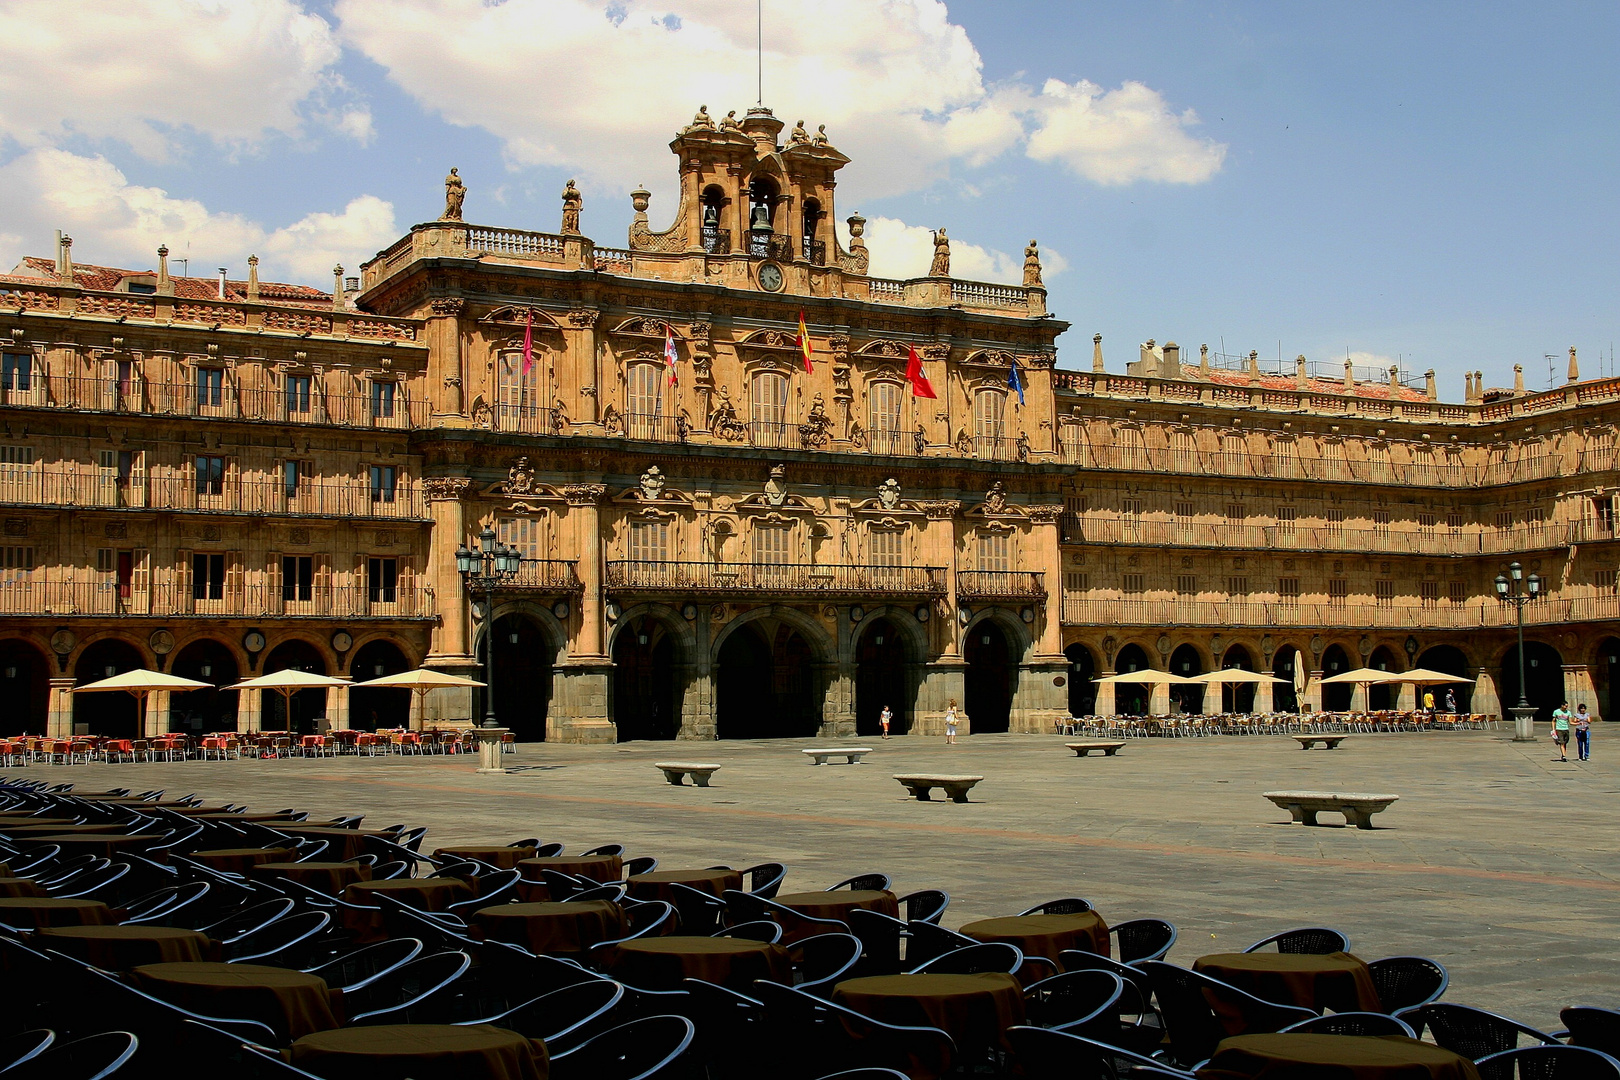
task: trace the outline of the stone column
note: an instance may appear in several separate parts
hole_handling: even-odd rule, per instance
[[[344,685],[327,688],[326,716],[329,730],[346,730],[350,728],[350,685]],[[420,696],[412,692],[413,699],[420,700]],[[420,731],[420,722],[414,726]]]
[[[1105,717],[1114,715],[1116,711],[1115,694],[1115,684],[1108,682],[1098,682],[1097,687],[1097,694],[1093,709],[1094,716]],[[1117,673],[1110,667],[1100,673],[1099,678],[1107,678]]]
[[[1326,673],[1320,669],[1314,669],[1309,672],[1309,678],[1305,693],[1299,697],[1302,705],[1308,705],[1311,713],[1323,712],[1323,693],[1321,682]]]
[[[1470,712],[1503,719],[1504,714],[1494,677],[1488,668],[1481,667],[1476,670],[1476,680],[1471,698]]]
[[[262,712],[263,690],[238,691],[237,729],[240,734],[252,734],[262,730]]]
[[[465,377],[460,328],[460,317],[465,308],[465,301],[459,297],[444,297],[431,300],[429,318],[424,330],[430,359],[425,392],[435,414],[443,416],[465,416]]]
[[[424,479],[433,526],[430,548],[434,558],[422,575],[433,589],[439,621],[433,629],[430,647],[423,666],[462,671],[475,667],[477,662],[470,649],[470,610],[462,577],[454,563],[453,552],[467,540],[465,496],[473,482],[467,477],[430,477]]]
[[[603,610],[604,597],[600,515],[599,504],[607,489],[601,484],[578,484],[563,487],[563,493],[570,507],[569,518],[573,526],[578,573],[583,585],[583,593],[580,602],[581,621],[578,646],[571,654],[582,659],[605,658]]]
[[[71,677],[54,677],[49,679],[49,698],[46,734],[49,738],[63,740],[71,738],[73,733],[72,719],[73,715],[72,695],[69,691],[75,684],[75,679]]]
[[[604,592],[600,513],[599,506],[607,488],[601,484],[565,485],[562,490],[570,508],[569,517],[577,560],[576,564],[583,587],[578,635],[569,650],[569,659],[558,669],[564,676],[560,700],[555,697],[548,718],[548,738],[575,743],[615,743],[618,733],[607,712],[612,665],[605,653]]]
[[[599,350],[596,329],[600,313],[589,308],[569,312],[568,321],[576,330],[570,341],[571,364],[580,384],[575,416],[582,423],[594,425],[599,423],[602,409],[601,402],[600,375],[597,364]]]
[[[1368,683],[1353,683],[1350,705],[1350,712],[1366,712],[1368,705]]]
[[[1170,714],[1170,695],[1168,683],[1152,684],[1148,714],[1155,716],[1161,716]]]
[[[818,737],[830,739],[844,739],[855,737],[856,723],[854,704],[855,676],[853,664],[827,664],[815,666],[817,683],[826,687],[824,698],[823,718]]]
[[[1421,707],[1422,698],[1418,687],[1412,683],[1399,683],[1394,708],[1399,711],[1411,711]]]
[[[1574,713],[1579,704],[1585,703],[1593,719],[1598,719],[1598,699],[1588,666],[1583,664],[1563,665],[1563,679],[1564,693],[1570,713]]]
[[[1268,682],[1262,682],[1255,685],[1254,709],[1257,713],[1266,714],[1274,711],[1274,691],[1276,684]]]

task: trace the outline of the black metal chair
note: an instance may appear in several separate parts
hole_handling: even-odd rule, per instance
[[[1556,1037],[1566,1037],[1572,1045],[1600,1051],[1620,1058],[1620,1011],[1586,1006],[1574,1006],[1561,1009],[1560,1018],[1566,1030],[1551,1033]]]
[[[566,850],[565,845],[559,843],[550,843],[546,844],[537,845],[535,858],[553,858],[562,856]]]
[[[482,1019],[458,1021],[463,1024],[485,1023],[515,1031],[530,1038],[543,1040],[549,1053],[557,1054],[596,1035],[606,1026],[625,994],[625,987],[611,980],[597,979],[578,983],[553,990],[500,1014]]]
[[[602,901],[617,902],[624,898],[627,888],[624,882],[601,885],[574,893],[565,898],[564,902],[579,902]]]
[[[291,914],[296,904],[292,899],[283,897],[257,904],[210,924],[193,928],[227,946],[239,939]]]
[[[949,894],[943,890],[929,889],[911,893],[899,898],[898,902],[901,914],[906,922],[927,922],[937,925],[950,902]]]
[[[830,892],[842,889],[848,889],[854,891],[887,891],[891,888],[892,882],[888,875],[877,873],[870,873],[850,877],[824,890]]]
[[[709,935],[713,937],[728,937],[760,941],[772,944],[780,942],[784,930],[779,924],[770,920],[756,920],[725,927]]]
[[[1403,1036],[1416,1039],[1416,1034],[1411,1027],[1402,1020],[1384,1013],[1353,1012],[1333,1013],[1298,1022],[1281,1029],[1285,1033],[1363,1036]]]
[[[1275,945],[1278,952],[1287,953],[1324,955],[1337,952],[1349,952],[1351,947],[1350,939],[1338,930],[1322,927],[1302,927],[1281,932],[1262,939],[1242,951],[1246,953],[1259,951],[1269,945]]]
[[[637,875],[653,872],[658,865],[658,859],[644,856],[631,859],[623,862],[623,870],[626,878]]]
[[[621,844],[613,843],[594,847],[580,853],[580,857],[622,857],[626,848]]]
[[[860,1068],[827,1075],[817,1080],[908,1080],[907,1074],[899,1070],[883,1068]]]
[[[610,941],[599,942],[591,947],[587,953],[597,964],[604,958],[610,956],[612,948],[626,941],[646,936],[664,933],[675,921],[675,908],[667,902],[658,901],[639,905],[627,911],[627,924],[631,932],[624,937]]]
[[[906,934],[907,923],[880,913],[862,909],[854,909],[845,914],[850,931],[861,941],[863,948],[861,973],[865,975],[897,974],[902,970],[901,947]]]
[[[521,875],[517,869],[495,871],[478,878],[478,897],[448,905],[446,912],[451,915],[463,918],[480,909],[517,901]]]
[[[1046,902],[1019,912],[1020,916],[1043,914],[1056,915],[1081,914],[1094,910],[1092,904],[1086,899],[1075,897],[1069,897]]]
[[[905,965],[913,967],[947,953],[979,944],[976,940],[926,921],[905,924],[906,950]]]
[[[712,935],[720,926],[727,909],[725,901],[707,892],[678,883],[668,883],[672,901],[680,917],[682,932],[693,935]]]
[[[110,1031],[55,1045],[41,1054],[5,1072],[13,1080],[98,1080],[118,1074],[135,1055],[140,1041],[132,1032]]]
[[[56,1040],[56,1033],[47,1027],[20,1032],[0,1040],[0,1073],[8,1070],[45,1052]]]
[[[540,880],[552,901],[562,901],[577,893],[596,886],[596,882],[579,878],[544,867],[540,872]]]
[[[345,1010],[349,1013],[349,1025],[366,1025],[421,1022],[432,1022],[432,1006],[423,1009],[424,1004],[465,975],[471,965],[471,957],[463,952],[444,952],[421,957],[403,964],[364,984],[345,996]],[[428,1014],[419,1018],[410,1014],[414,1008]]]
[[[1372,961],[1368,965],[1374,985],[1384,1011],[1392,1014],[1400,1010],[1428,1004],[1441,998],[1449,985],[1449,975],[1445,968],[1436,961],[1420,956],[1395,956]]]
[[[778,892],[787,872],[785,864],[773,862],[765,862],[745,869],[739,872],[744,876],[746,891],[752,895],[766,899],[774,899]]]
[[[1117,1077],[1145,1075],[1142,1070],[1162,1070],[1164,1075],[1191,1078],[1193,1074],[1168,1068],[1166,1062],[1085,1037],[1035,1026],[1015,1026],[1007,1029],[1006,1035],[1012,1046],[1015,1060],[1025,1080],[1113,1080]]]
[[[298,967],[313,947],[313,943],[333,925],[332,914],[322,911],[309,911],[289,916],[234,939],[223,947],[227,962],[236,963],[264,961],[290,967]]]
[[[663,1015],[643,1018],[605,1031],[575,1047],[550,1059],[550,1076],[556,1080],[645,1080],[657,1076],[674,1074],[673,1066],[692,1046],[696,1032],[691,1021],[682,1016]]]
[[[1489,1055],[1517,1049],[1521,1034],[1541,1044],[1562,1045],[1551,1035],[1506,1017],[1468,1006],[1445,1002],[1432,1002],[1424,1005],[1398,1011],[1394,1015],[1410,1025],[1420,1038],[1426,1027],[1438,1045],[1476,1061]]]
[[[764,1007],[765,1037],[775,1046],[792,1046],[796,1049],[795,1074],[807,1077],[859,1067],[896,1068],[910,1075],[945,1076],[953,1071],[960,1057],[955,1043],[947,1033],[934,1027],[893,1025],[880,1022],[798,989],[761,980],[754,984],[753,991]]]
[[[829,995],[838,981],[847,978],[860,959],[862,951],[861,941],[850,934],[833,933],[802,938],[789,949],[797,989],[821,996]]]
[[[317,966],[303,969],[307,973],[319,976],[331,987],[348,993],[418,957],[423,952],[423,944],[419,939],[400,937],[373,944],[337,957]]]
[[[972,974],[996,972],[1010,974],[1019,970],[1025,959],[1022,951],[1015,946],[1004,943],[977,943],[945,953],[911,969],[908,974]]]
[[[1211,977],[1159,961],[1144,961],[1139,965],[1152,985],[1170,1044],[1169,1051],[1177,1065],[1191,1067],[1209,1058],[1219,1042],[1232,1033],[1226,1027],[1235,1017],[1241,1024],[1240,1034],[1274,1033],[1293,1023],[1313,1018],[1316,1014],[1310,1010],[1268,1002]],[[1223,1016],[1217,1017],[1214,1003],[1220,1002]]]
[[[1477,1060],[1475,1064],[1483,1080],[1513,1080],[1515,1073],[1522,1080],[1620,1080],[1620,1059],[1600,1051],[1578,1046],[1558,1045],[1541,1045],[1498,1052]]]
[[[765,1024],[765,1006],[761,1001],[719,985],[687,977],[681,984],[688,995],[688,1017],[694,1021],[697,1031],[695,1050],[712,1080],[754,1080],[758,1075],[758,1062],[768,1059],[778,1049],[768,1036]],[[784,1068],[781,1074],[791,1076],[797,1071]]]
[[[843,921],[808,916],[753,893],[727,890],[724,895],[729,920],[733,923],[770,919],[779,923],[784,928],[784,938],[790,942],[820,933],[849,933],[849,926]]]
[[[168,920],[187,907],[204,899],[212,887],[206,882],[189,882],[184,884],[164,887],[129,901],[122,905],[127,916],[121,922],[126,925],[157,924]]]
[[[1163,919],[1143,918],[1123,922],[1110,928],[1110,936],[1114,939],[1115,951],[1122,962],[1129,963],[1145,960],[1162,960],[1177,940],[1177,929],[1173,924]]]

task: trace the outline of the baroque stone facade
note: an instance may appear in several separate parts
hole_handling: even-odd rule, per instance
[[[454,213],[415,228],[332,292],[73,266],[70,245],[1,281],[0,497],[7,529],[0,595],[0,673],[29,695],[28,725],[65,734],[75,721],[108,731],[128,718],[71,701],[65,687],[141,663],[221,683],[291,664],[360,679],[420,663],[474,676],[492,655],[497,716],[525,737],[570,741],[869,733],[886,704],[904,731],[937,732],[953,699],[973,730],[1043,731],[1070,712],[1169,711],[1170,700],[1097,694],[1095,676],[1147,665],[1186,674],[1232,665],[1314,677],[1300,701],[1285,687],[1225,707],[1345,706],[1313,681],[1349,666],[1438,667],[1479,679],[1458,705],[1492,713],[1517,693],[1512,625],[1490,582],[1513,559],[1549,582],[1548,596],[1526,609],[1532,701],[1568,696],[1605,713],[1615,640],[1614,439],[1620,380],[1579,381],[1546,393],[1487,391],[1473,375],[1463,404],[1441,404],[1432,379],[1199,354],[1147,341],[1123,374],[1108,373],[1097,338],[1089,370],[1060,369],[1034,242],[1019,286],[952,279],[943,229],[929,275],[905,282],[871,278],[858,215],[846,251],[833,234],[835,175],[847,161],[821,132],[779,144],[784,125],[759,107],[715,123],[704,111],[672,141],[682,184],[670,227],[654,232],[648,192],[635,191],[628,248],[598,247],[585,233],[587,196],[570,183],[556,234],[481,226],[462,219],[468,186],[451,185]],[[496,592],[492,611],[465,590],[452,553],[487,529],[524,554],[522,570]],[[148,724],[270,726],[276,704],[207,693],[157,704]],[[296,705],[292,721],[375,726],[405,719],[404,696],[346,689]],[[483,704],[442,690],[413,722],[466,722]],[[938,398],[912,397],[905,367],[914,348]],[[796,334],[801,311],[810,333],[808,368]]]

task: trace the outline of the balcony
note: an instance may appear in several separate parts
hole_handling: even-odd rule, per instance
[[[946,596],[945,568],[917,566],[798,565],[661,561],[611,561],[607,563],[606,589],[617,594],[645,593],[828,600],[928,599]]]
[[[786,261],[791,259],[793,254],[791,237],[777,234],[770,229],[753,229],[748,232],[748,252],[751,256],[776,259]]]
[[[802,242],[802,254],[804,259],[814,266],[825,266],[827,262],[827,247],[825,241],[815,241],[806,236]]]
[[[559,410],[554,408],[507,404],[502,403],[494,406],[491,415],[491,428],[495,431],[554,436],[561,436],[567,434],[568,418]]]
[[[413,481],[397,480],[390,486],[373,488],[365,479],[324,479],[303,481],[292,487],[280,478],[226,480],[216,487],[187,476],[147,477],[141,473],[122,475],[110,469],[60,467],[37,465],[0,465],[0,504],[92,508],[174,510],[256,515],[265,514],[399,520],[425,520],[427,515],[424,493]]]
[[[956,576],[958,598],[968,601],[1029,601],[1044,602],[1048,598],[1043,572],[1019,571],[959,571]]]
[[[301,590],[261,584],[234,584],[228,581],[216,588],[180,583],[143,584],[132,580],[122,582],[107,574],[57,580],[54,573],[72,574],[71,569],[40,568],[30,571],[12,571],[0,581],[0,615],[57,618],[73,616],[150,617],[377,619],[429,619],[435,616],[433,595],[424,589],[404,586],[372,590],[365,586],[317,586]]]
[[[750,444],[756,447],[768,448],[802,449],[802,441],[799,426],[795,424],[755,420],[747,424]]]
[[[27,380],[27,386],[0,389],[0,407],[50,409],[150,416],[274,422],[280,424],[334,425],[355,428],[403,430],[424,426],[429,416],[429,402],[406,396],[404,385],[391,398],[381,399],[366,393],[345,394],[289,390],[281,387],[257,388],[228,385],[201,388],[193,382],[168,383],[35,375]]]
[[[523,591],[535,591],[553,594],[562,593],[582,593],[583,585],[577,574],[575,562],[570,560],[553,560],[524,558],[517,575],[500,586],[500,590]]]
[[[1484,600],[1422,602],[1411,597],[1389,604],[1365,603],[1289,603],[1278,601],[1202,601],[1176,598],[1144,599],[1127,597],[1098,599],[1064,596],[1063,623],[1088,626],[1281,627],[1381,629],[1386,630],[1511,628],[1517,615],[1510,605]],[[1555,625],[1570,622],[1620,619],[1620,596],[1609,594],[1557,599],[1547,598],[1525,605],[1526,625]]]
[[[668,442],[685,441],[685,424],[681,417],[658,413],[645,413],[631,412],[624,415],[624,436],[631,439]]]
[[[1476,530],[1443,526],[1348,528],[1333,524],[1309,526],[1292,522],[1267,525],[1232,524],[1174,519],[1146,519],[1129,515],[1065,514],[1062,521],[1064,543],[1107,545],[1131,545],[1323,552],[1411,554],[1450,556],[1520,552],[1565,547],[1574,542],[1614,538],[1596,522],[1525,523],[1508,528]]]
[[[701,230],[701,244],[706,255],[722,255],[729,254],[731,250],[731,232],[727,229],[723,229],[713,226],[703,226]]]
[[[917,446],[917,435],[913,432],[884,429],[875,429],[867,433],[868,448],[870,453],[877,455],[904,456],[916,456],[919,452]]]
[[[1007,462],[1019,460],[1018,440],[1013,438],[984,435],[975,435],[972,440],[974,457],[979,460]]]

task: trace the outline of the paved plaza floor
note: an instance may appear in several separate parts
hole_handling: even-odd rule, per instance
[[[428,825],[424,850],[453,841],[503,842],[527,836],[566,843],[571,851],[611,841],[660,858],[665,869],[774,860],[788,864],[787,890],[821,888],[860,871],[886,871],[900,892],[935,886],[951,893],[947,927],[1070,894],[1088,897],[1111,922],[1148,915],[1168,918],[1181,930],[1169,960],[1186,965],[1205,953],[1239,950],[1268,933],[1305,923],[1345,930],[1364,959],[1410,952],[1437,958],[1452,972],[1449,997],[1551,1029],[1563,1004],[1620,1005],[1620,740],[1595,731],[1593,762],[1559,764],[1549,741],[1516,745],[1502,732],[1352,735],[1339,750],[1302,750],[1286,736],[1132,740],[1115,758],[1075,758],[1060,737],[980,734],[948,747],[940,739],[855,740],[876,750],[863,765],[809,765],[803,740],[581,746],[526,744],[507,757],[508,775],[477,775],[471,757],[397,757],[30,767],[29,778],[72,780],[83,790],[157,787],[274,810],[293,805],[321,815],[364,811],[368,824]],[[1387,792],[1401,797],[1369,830],[1294,825],[1260,794],[1271,788]],[[984,774],[968,804],[908,800],[891,774],[912,771]],[[652,764],[661,760],[709,761],[723,765],[708,789],[668,786]]]

